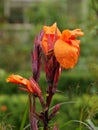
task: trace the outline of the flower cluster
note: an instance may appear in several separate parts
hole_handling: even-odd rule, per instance
[[[80,52],[80,40],[75,39],[79,36],[83,36],[84,34],[80,29],[76,29],[71,31],[72,30],[63,30],[62,33],[61,33],[56,24],[56,23],[51,26],[50,27],[46,26],[43,27],[44,32],[44,36],[42,40],[42,47],[45,55],[49,55],[51,51],[55,55],[56,59],[63,68],[67,69],[69,68],[73,68],[75,65],[77,63]]]
[[[10,82],[24,86],[24,87],[19,86],[20,89],[25,91],[29,92],[30,110],[30,124],[31,130],[38,130],[37,121],[38,120],[44,123],[44,130],[48,130],[49,126],[49,122],[56,114],[60,107],[60,104],[56,104],[52,112],[50,114],[49,112],[50,104],[52,100],[53,95],[56,93],[58,81],[61,72],[61,68],[70,69],[68,68],[73,68],[76,64],[78,60],[80,53],[80,40],[77,39],[78,36],[83,36],[84,34],[80,29],[70,30],[64,30],[61,32],[58,28],[56,23],[55,23],[51,26],[44,26],[40,34],[35,38],[32,55],[31,54],[32,62],[32,72],[33,76],[28,79],[21,77],[23,76],[11,74],[6,80],[8,82]],[[40,77],[40,74],[42,62],[43,60],[44,62],[44,69],[46,76],[47,83],[48,87],[46,89],[46,97],[44,100],[44,97],[42,93],[42,91],[39,85],[38,86],[38,81]],[[40,101],[42,107],[42,111],[39,113],[36,112],[36,97],[38,97]],[[53,127],[53,130],[57,130],[57,126],[55,124]],[[33,94],[33,106],[32,103],[31,98],[31,94]]]
[[[60,66],[66,69],[71,68],[73,68],[75,65],[77,63],[80,52],[80,40],[75,39],[79,36],[83,36],[84,34],[80,29],[70,30],[63,30],[61,33],[60,30],[58,28],[56,23],[55,23],[51,26],[44,26],[42,31],[43,33],[42,35],[41,33],[37,40],[35,40],[34,52],[32,58],[33,56],[33,75],[35,74],[36,76],[36,70],[38,74],[39,65],[40,67],[40,63],[38,52],[40,55],[41,51],[42,51],[43,51],[46,58],[45,61],[45,65],[46,77],[48,81],[50,80],[54,80],[54,74],[56,70],[57,66],[61,65]],[[7,80],[7,82],[12,82],[17,84],[21,84],[27,88],[20,88],[20,89],[33,93],[37,94],[38,96],[41,95],[41,91],[40,88],[34,79],[32,77],[32,80],[28,80],[18,75],[11,75]],[[47,59],[47,57],[51,57]],[[50,81],[52,82],[54,81]],[[41,49],[42,47],[42,50]]]

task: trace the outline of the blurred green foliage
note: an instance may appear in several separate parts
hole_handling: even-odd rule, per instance
[[[38,4],[36,3],[32,4],[32,8],[29,9],[27,13],[27,17],[29,17],[31,23],[34,23],[35,25],[40,24],[48,24],[48,25],[53,23],[56,22],[57,22],[57,23],[59,27],[59,28],[63,28],[66,27],[66,18],[67,18],[65,13],[67,8],[66,7],[66,0],[61,0],[63,1],[56,0],[58,1],[51,1],[41,2]]]
[[[3,123],[6,129],[5,130],[10,130],[12,129],[10,128],[11,129],[7,129],[9,128],[7,127],[9,123],[10,125],[10,127],[12,127],[13,130],[17,130],[21,127],[20,126],[23,116],[26,106],[27,101],[27,97],[22,95],[18,96],[14,95],[14,96],[9,95],[11,96],[2,95],[0,98],[0,118],[1,126],[3,125]],[[1,108],[3,107],[1,106],[6,106],[7,108],[6,112],[5,110],[4,112]],[[0,130],[4,130],[3,128],[3,127],[0,128],[2,129]],[[23,106],[25,107],[22,107]]]
[[[62,94],[60,95],[56,94],[53,98],[53,101],[51,105],[51,110],[53,106],[58,103],[61,103],[61,107],[60,108],[59,113],[57,113],[56,118],[55,116],[53,120],[60,128],[60,130],[68,129],[75,130],[79,129],[84,130],[88,130],[88,128],[86,126],[79,122],[75,122],[76,120],[79,121],[83,122],[86,124],[87,124],[87,120],[90,119],[92,120],[95,126],[98,126],[98,121],[97,123],[98,117],[98,96],[96,95],[83,95],[79,97],[77,97],[77,96],[72,99],[68,99],[67,95]],[[0,123],[5,124],[7,124],[4,126],[8,126],[8,123],[11,128],[12,126],[12,130],[17,130],[20,128],[21,122],[23,115],[24,112],[26,108],[27,102],[28,100],[27,95],[8,95],[10,96],[5,95],[1,95],[0,98],[0,109],[4,104],[7,108],[7,110],[6,111],[0,110],[0,119]],[[29,125],[29,118],[28,116],[26,122],[25,126],[29,126],[28,123]],[[40,110],[40,105],[38,99],[37,102],[37,109]],[[50,123],[51,127],[53,125],[51,121]],[[40,123],[39,126],[40,124],[39,128],[42,127]],[[29,127],[28,128],[28,130],[29,130]],[[9,101],[10,99],[10,103]],[[24,107],[21,107],[22,106]]]

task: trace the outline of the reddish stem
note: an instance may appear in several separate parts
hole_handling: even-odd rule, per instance
[[[47,92],[46,103],[46,107],[44,113],[44,120],[43,118],[44,126],[44,130],[49,130],[48,124],[49,122],[49,114],[48,116],[50,104],[53,96],[52,88],[53,87],[49,86]]]
[[[33,95],[29,94],[29,98],[30,106],[30,130],[38,130],[37,123],[36,114],[35,113],[36,105],[35,98],[37,97],[33,96],[33,107],[32,104],[32,96]]]
[[[50,104],[53,96],[54,94],[52,90],[52,88],[53,87],[49,86],[47,92],[46,105],[47,108],[49,109]]]

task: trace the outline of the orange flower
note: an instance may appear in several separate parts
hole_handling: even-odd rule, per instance
[[[1,108],[2,111],[6,111],[7,110],[7,106],[6,105],[2,105]]]
[[[68,30],[64,30],[62,33],[62,34],[61,38],[56,41],[54,47],[54,53],[57,60],[60,64],[61,66],[67,69],[69,68],[73,68],[76,63],[77,63],[80,51],[80,46],[79,48],[80,40],[77,40],[76,37],[84,35],[83,34],[83,32],[79,29],[75,29],[77,30],[71,30],[73,31]]]
[[[36,94],[39,96],[41,95],[41,91],[39,86],[36,82],[36,81],[33,80],[35,79],[32,79],[28,80],[24,78],[19,75],[15,75],[13,74],[9,76],[6,80],[7,82],[11,82],[16,84],[20,84],[26,87],[26,88],[19,87],[20,89],[31,93]],[[32,82],[30,81],[32,80]]]
[[[53,51],[55,41],[61,36],[61,33],[57,27],[56,23],[55,23],[51,26],[45,26],[43,27],[44,35],[42,41],[42,48],[46,56],[47,54],[48,56],[49,52]]]

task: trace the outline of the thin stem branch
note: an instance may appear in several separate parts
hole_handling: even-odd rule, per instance
[[[30,106],[30,118],[29,116],[30,120],[30,130],[38,130],[37,121],[35,111],[36,113],[36,101],[35,103],[36,99],[35,101],[36,97],[34,95],[33,98],[33,106],[32,103],[32,96],[33,95],[29,94],[29,98]]]
[[[48,110],[46,110],[44,114],[44,130],[48,130]]]
[[[43,96],[42,95],[38,97],[40,102],[43,109],[44,111],[45,107],[45,104]]]
[[[50,104],[53,96],[54,94],[52,90],[52,86],[49,86],[47,92],[46,103],[46,107],[49,109]]]
[[[36,98],[33,94],[33,113],[35,113],[36,107],[36,100],[35,102]]]
[[[43,119],[44,125],[44,130],[49,130],[49,125],[48,127],[49,119],[49,114],[48,116],[49,112],[49,109],[52,98],[53,97],[52,86],[49,86],[47,92],[46,96],[47,94],[46,101],[46,107],[44,113],[44,121]]]
[[[29,111],[30,115],[29,113],[30,123],[30,130],[34,129],[31,127],[33,127],[32,124],[32,117],[33,109],[32,105],[31,94],[29,94],[29,98],[30,108],[30,113]]]

